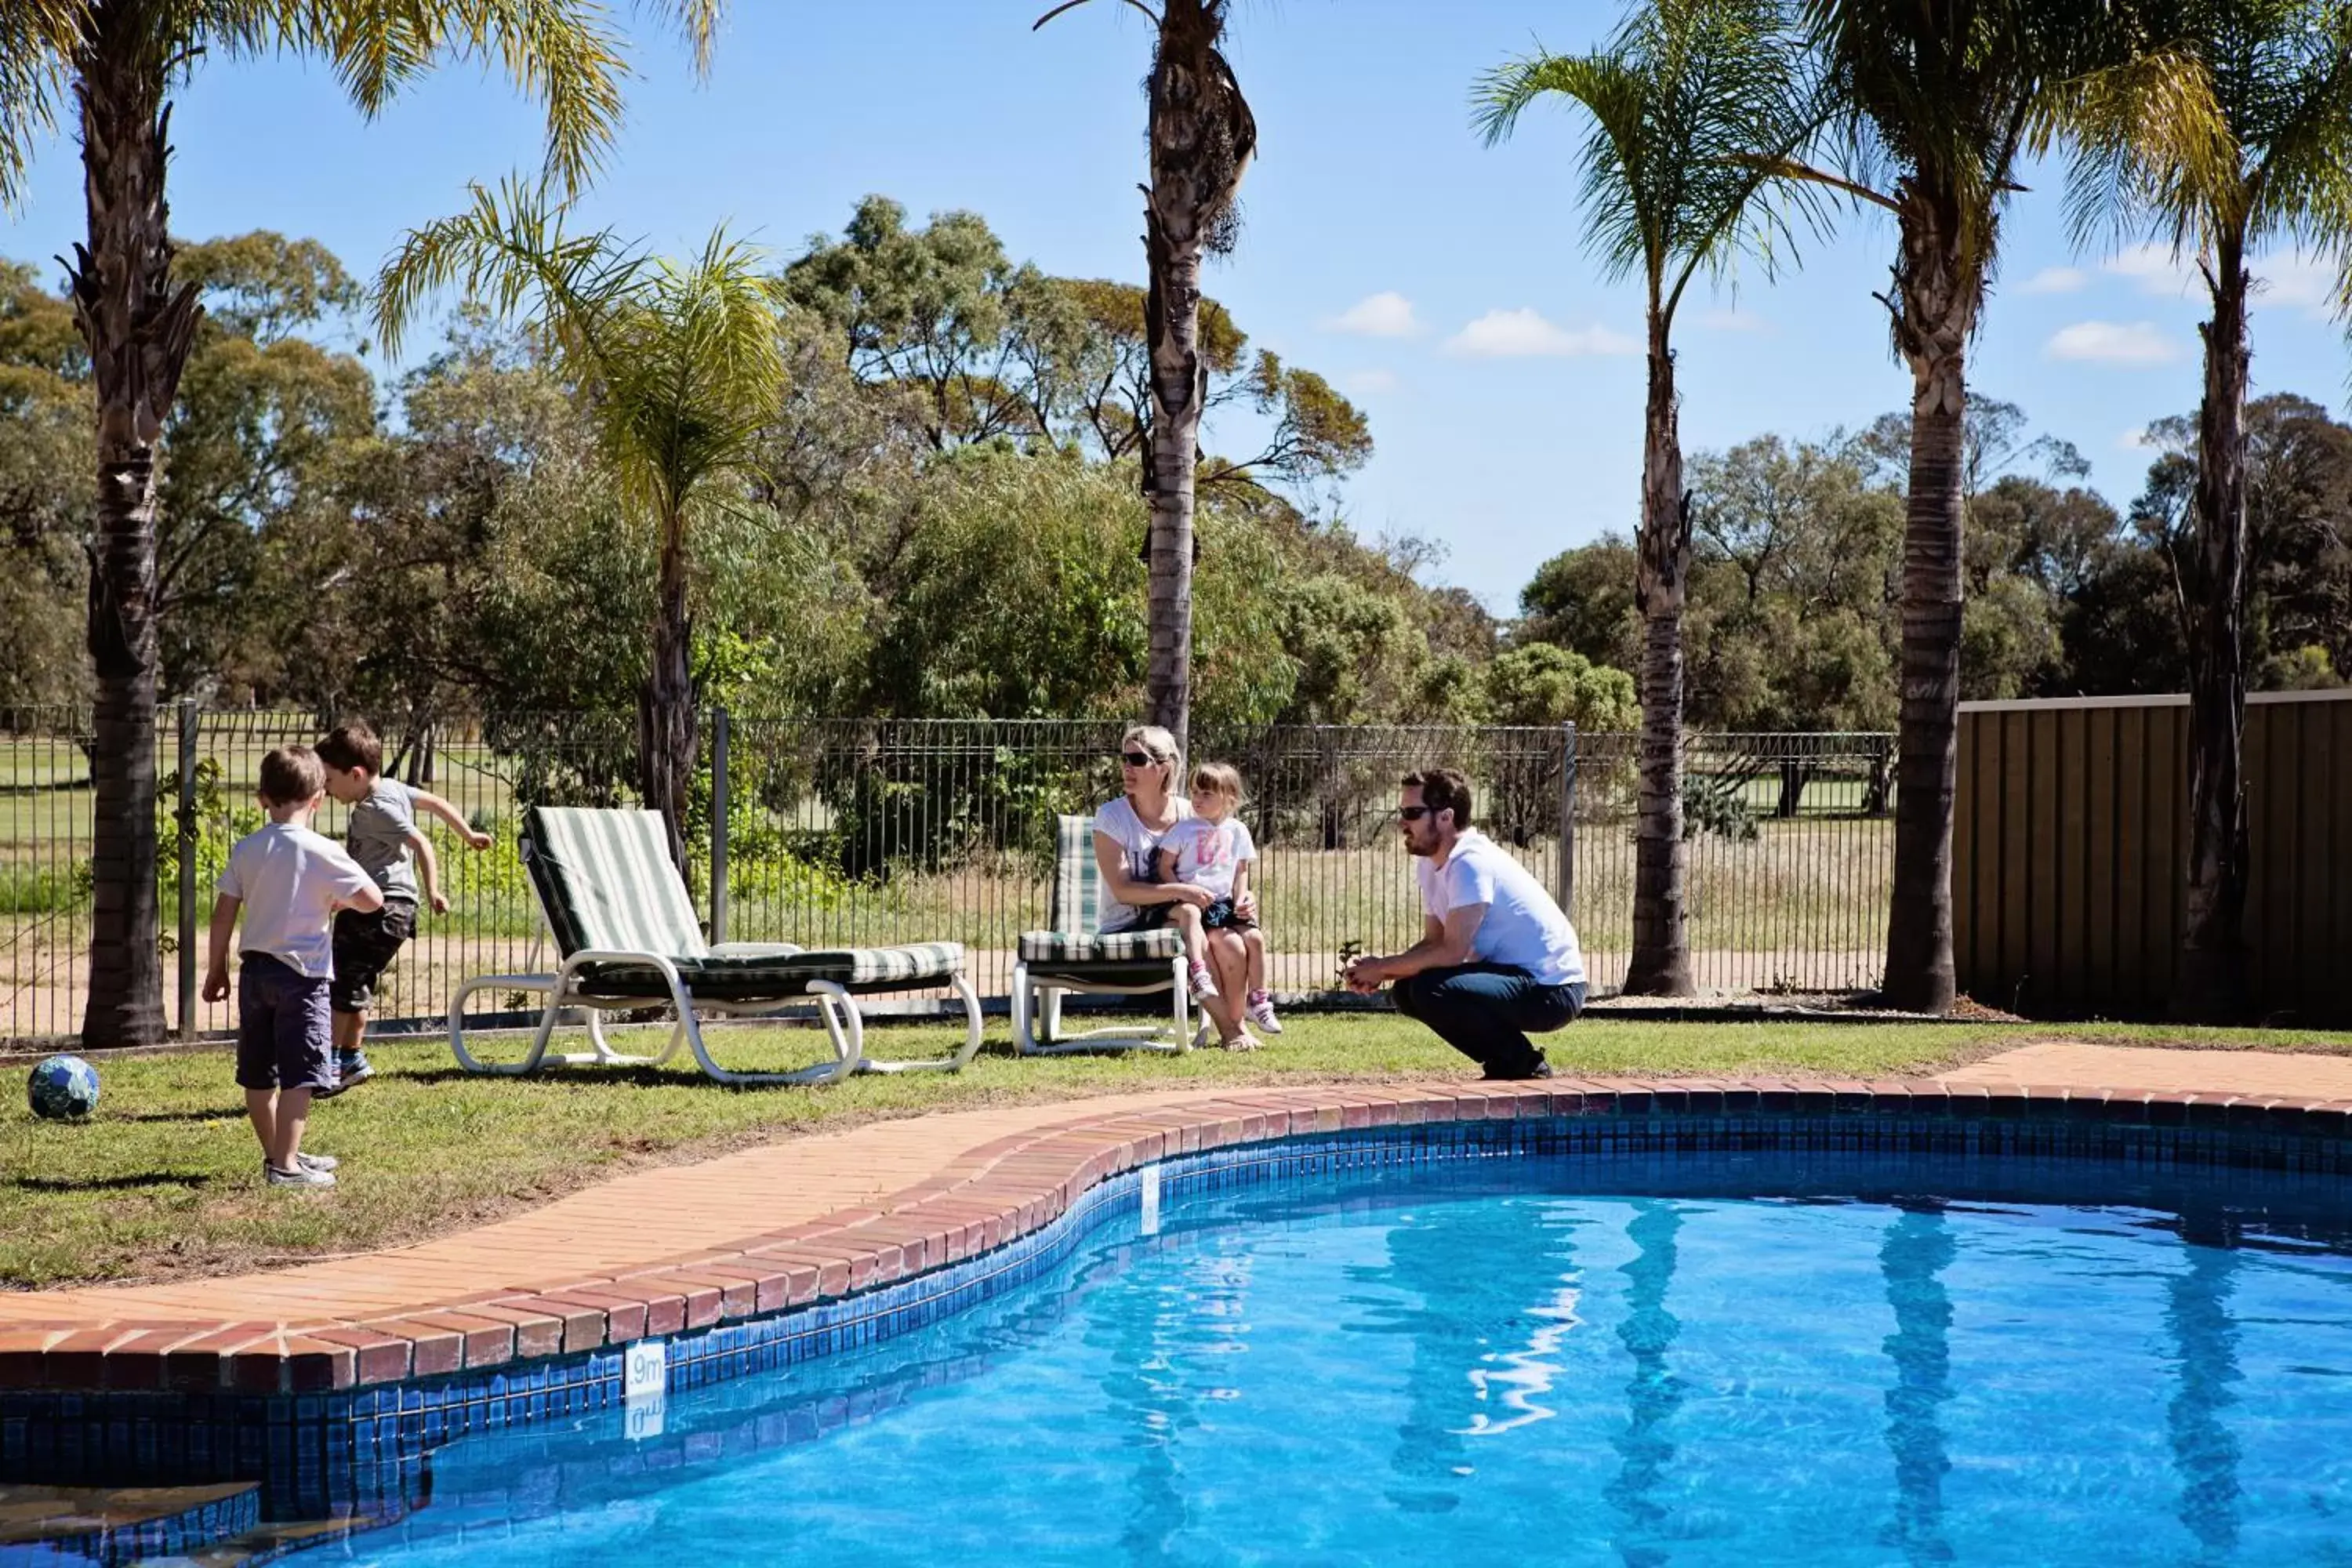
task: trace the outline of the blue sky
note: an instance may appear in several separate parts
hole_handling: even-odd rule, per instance
[[[1256,342],[1329,375],[1370,414],[1379,453],[1342,494],[1360,532],[1422,534],[1447,548],[1432,576],[1465,584],[1506,613],[1539,560],[1636,517],[1642,415],[1641,300],[1633,284],[1604,288],[1583,249],[1571,170],[1582,124],[1564,107],[1533,111],[1511,143],[1486,150],[1469,131],[1467,91],[1479,72],[1532,45],[1581,49],[1612,28],[1617,6],[1530,0],[1242,0],[1230,53],[1261,125],[1238,252],[1213,268],[1209,285]],[[814,232],[837,230],[861,195],[887,193],[919,215],[956,206],[982,212],[1017,256],[1060,273],[1140,279],[1141,78],[1148,66],[1148,25],[1117,0],[1099,0],[1032,34],[1043,0],[737,0],[708,82],[697,83],[672,39],[645,32],[624,140],[583,212],[665,248],[694,244],[720,220],[787,254]],[[367,273],[407,227],[457,208],[468,180],[537,163],[536,112],[499,80],[461,65],[429,79],[373,124],[361,120],[322,69],[268,60],[207,62],[176,110],[171,189],[175,232],[202,237],[266,226],[320,239]],[[2039,429],[2074,440],[2094,465],[2092,482],[2120,505],[2137,490],[2147,458],[2128,444],[2150,419],[2193,409],[2198,395],[2198,300],[2165,255],[2071,256],[2060,219],[2056,171],[2042,170],[2011,210],[2000,277],[1975,355],[1974,388],[2022,405]],[[1778,283],[1749,275],[1733,293],[1692,300],[1679,331],[1685,445],[1720,447],[1766,431],[1815,437],[1906,404],[1908,374],[1889,357],[1881,306],[1894,234],[1875,217],[1855,217]],[[2294,390],[2342,409],[2351,363],[2314,267],[2280,257],[2254,317],[2255,391]],[[82,222],[74,148],[59,140],[40,157],[27,205],[6,226],[0,254],[43,258],[66,250]]]

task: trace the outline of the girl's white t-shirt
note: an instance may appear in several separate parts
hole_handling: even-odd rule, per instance
[[[1110,837],[1118,846],[1128,878],[1140,883],[1155,883],[1153,856],[1174,826],[1193,816],[1190,801],[1180,795],[1171,799],[1176,816],[1168,827],[1156,829],[1145,826],[1126,796],[1118,796],[1097,810],[1094,819],[1096,834]],[[1106,887],[1100,900],[1098,931],[1107,933],[1128,930],[1144,917],[1142,909],[1115,900]]]
[[[1172,880],[1202,887],[1216,898],[1231,899],[1239,865],[1256,859],[1252,836],[1238,816],[1231,816],[1215,824],[1196,815],[1168,831],[1160,848],[1174,855]]]

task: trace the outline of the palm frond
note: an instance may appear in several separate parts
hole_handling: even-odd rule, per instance
[[[1612,278],[1641,272],[1650,286],[1653,308],[1671,317],[1692,277],[1703,272],[1720,278],[1742,257],[1752,258],[1769,272],[1793,237],[1793,218],[1822,229],[1826,209],[1817,195],[1791,181],[1793,155],[1815,137],[1824,119],[1797,37],[1776,0],[1654,0],[1635,12],[1604,49],[1583,57],[1534,53],[1482,76],[1473,91],[1474,124],[1490,145],[1508,136],[1535,100],[1554,93],[1584,108],[1592,123],[1580,159],[1588,243]]]
[[[510,174],[496,187],[475,184],[467,210],[409,232],[379,272],[374,289],[375,326],[387,353],[396,356],[424,302],[452,287],[507,317],[523,315],[530,325],[593,351],[599,325],[644,265],[615,244],[608,232],[572,236],[564,227],[565,206],[551,198],[548,184]]]
[[[54,131],[68,80],[67,64],[77,43],[79,5],[66,0],[0,0],[0,206],[14,209],[23,200],[23,183],[37,146]]]
[[[411,232],[378,277],[376,326],[394,353],[425,301],[446,289],[460,289],[503,317],[520,320],[550,344],[559,374],[581,391],[601,432],[600,447],[627,503],[648,511],[664,530],[679,530],[714,478],[749,466],[782,394],[786,374],[779,318],[782,289],[761,250],[716,231],[698,255],[684,261],[650,258],[607,231],[571,234],[547,184],[510,177],[495,189],[477,186],[469,210]]]
[[[2066,206],[2069,232],[2078,247],[2095,247],[2119,238],[2137,215],[2150,211],[2186,212],[2228,205],[2241,180],[2241,150],[2216,94],[2212,73],[2198,50],[2175,44],[2059,83],[2037,102],[2029,120],[2028,148],[2039,155],[2068,143],[2075,154],[2069,172]]]
[[[2136,234],[2152,234],[2183,255],[2211,258],[2224,249],[2242,257],[2278,241],[2291,242],[2334,263],[2339,276],[2352,277],[2352,5],[2344,0],[2174,0],[2158,15],[2169,36],[2124,63],[2061,85],[2033,130],[2039,145],[2066,145],[2074,154],[2068,180],[2069,225],[2078,246],[2104,248]],[[2338,289],[2338,310],[2352,319],[2352,281]]]

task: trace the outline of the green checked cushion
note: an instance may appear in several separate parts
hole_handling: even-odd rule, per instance
[[[1051,930],[1025,932],[1018,939],[1017,952],[1024,963],[1065,964],[1148,962],[1171,960],[1183,951],[1180,933],[1166,928],[1104,934],[1097,932],[1102,904],[1101,879],[1094,845],[1093,816],[1064,815],[1057,817],[1055,868],[1049,905]]]
[[[660,814],[653,811],[534,806],[524,816],[522,852],[562,955],[587,950],[645,952],[677,960],[701,959],[710,953],[682,879],[669,857],[666,825]]]
[[[742,1002],[784,999],[807,994],[813,983],[828,982],[856,993],[924,988],[943,984],[962,971],[963,947],[952,942],[890,947],[842,950],[803,950],[785,945],[730,944],[676,966],[691,996],[699,999]],[[603,963],[583,972],[583,982],[591,995],[665,998],[668,993],[658,972],[646,964]]]
[[[1182,936],[1171,928],[1102,934],[1087,934],[1060,931],[1034,931],[1022,934],[1018,942],[1018,957],[1029,963],[1114,963],[1166,962],[1182,953]]]

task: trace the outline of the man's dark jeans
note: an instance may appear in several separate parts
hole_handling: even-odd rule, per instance
[[[1583,982],[1542,985],[1523,969],[1491,963],[1427,970],[1396,982],[1391,989],[1397,1010],[1425,1024],[1454,1047],[1482,1065],[1490,1078],[1532,1077],[1543,1061],[1542,1054],[1527,1035],[1555,1030],[1573,1021],[1582,1011],[1587,989]]]

